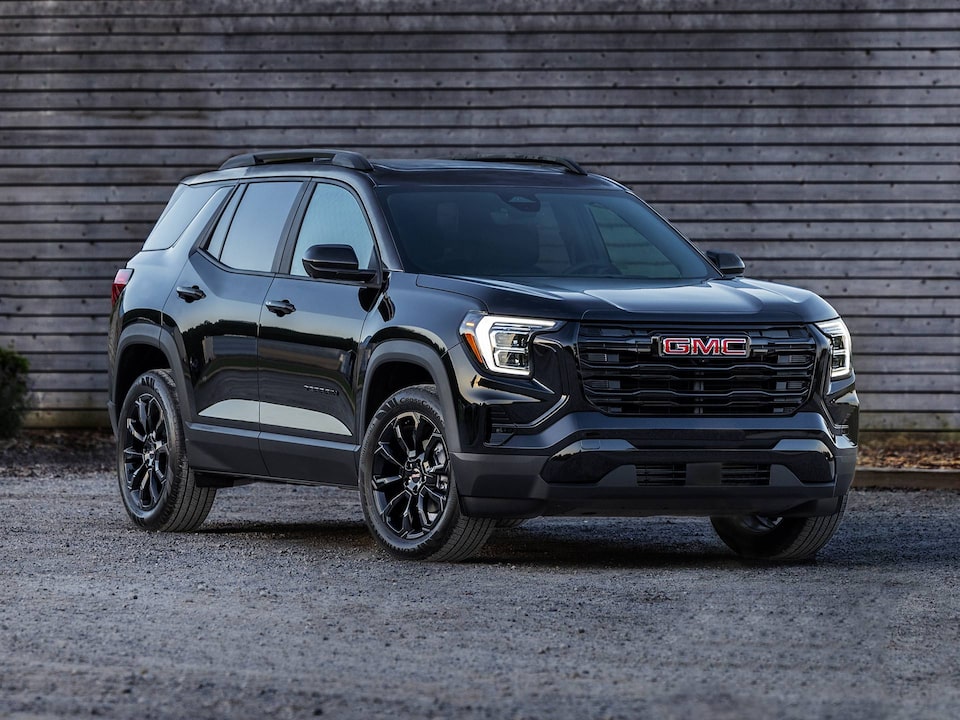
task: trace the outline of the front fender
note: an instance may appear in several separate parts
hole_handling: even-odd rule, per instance
[[[449,428],[457,428],[457,432],[448,432],[447,443],[450,450],[459,453],[461,446],[457,408],[457,403],[452,390],[455,386],[453,369],[446,352],[441,356],[434,347],[426,343],[409,340],[395,339],[379,343],[372,353],[364,371],[364,377],[368,379],[374,377],[378,368],[390,362],[403,362],[418,366],[426,371],[431,377],[436,388],[445,420]],[[371,410],[370,383],[364,381],[359,404],[361,412],[357,413],[357,437],[362,437],[364,420]]]

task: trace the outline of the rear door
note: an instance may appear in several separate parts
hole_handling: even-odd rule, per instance
[[[179,329],[180,349],[192,391],[193,404],[188,437],[192,463],[199,468],[259,475],[268,474],[259,451],[259,394],[257,372],[257,348],[259,315],[279,261],[281,242],[305,182],[298,180],[248,182],[239,185],[209,238],[190,257],[165,308],[171,322]]]
[[[330,281],[308,277],[302,263],[303,252],[312,245],[350,245],[355,249],[361,268],[377,268],[379,263],[371,227],[358,198],[346,186],[321,182],[310,187],[308,201],[295,222],[288,249],[279,272],[270,285],[260,317],[260,389],[261,447],[268,470],[274,476],[307,481],[352,485],[357,483],[355,454],[361,440],[357,431],[356,371],[366,317],[378,298],[377,290],[360,283]]]

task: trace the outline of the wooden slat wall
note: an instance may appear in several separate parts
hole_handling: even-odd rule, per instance
[[[114,270],[136,251],[177,180],[245,149],[301,145],[348,146],[375,156],[440,156],[487,150],[565,154],[632,186],[703,247],[735,249],[745,257],[751,275],[787,281],[823,293],[845,315],[853,331],[865,429],[936,430],[960,428],[960,206],[960,15],[954,3],[727,0],[496,0],[440,3],[433,0],[342,1],[194,0],[0,2],[0,343],[23,351],[33,364],[34,424],[105,422],[105,325]]]

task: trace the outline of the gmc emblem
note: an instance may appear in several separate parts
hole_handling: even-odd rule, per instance
[[[714,356],[745,357],[749,356],[750,350],[749,339],[744,337],[734,337],[730,338],[712,337],[707,338],[697,337],[663,337],[660,341],[660,356]]]

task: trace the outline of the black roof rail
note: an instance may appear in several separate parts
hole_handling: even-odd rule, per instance
[[[576,162],[570,159],[562,157],[533,155],[508,155],[481,155],[469,157],[460,157],[454,159],[461,160],[469,160],[485,162],[524,163],[561,166],[570,172],[581,175],[587,175],[587,172]]]
[[[324,162],[343,167],[368,172],[372,171],[373,167],[366,157],[359,153],[352,151],[336,149],[320,149],[305,148],[299,149],[271,150],[244,154],[231,157],[220,166],[220,170],[268,164],[283,163]]]

